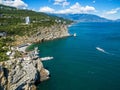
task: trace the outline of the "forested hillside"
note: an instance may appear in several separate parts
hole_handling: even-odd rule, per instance
[[[50,16],[46,14],[38,12],[37,12],[30,10],[20,10],[13,7],[6,6],[2,5],[0,5],[0,31],[5,31],[9,34],[11,35],[16,34],[22,35],[26,34],[30,31],[34,29],[32,28],[38,27],[36,26],[48,27],[57,23],[56,20],[61,20],[61,24],[62,23],[65,21],[66,23],[70,23],[70,21],[69,20],[65,20],[65,19],[52,16]],[[29,25],[25,25],[25,19],[28,15],[30,18],[30,23]]]
[[[4,31],[7,35],[7,37],[1,37],[0,35],[0,61],[6,60],[7,56],[6,55],[6,51],[10,49],[8,47],[12,46],[13,45],[12,42],[14,42],[16,40],[16,36],[30,36],[37,32],[36,28],[37,29],[39,27],[49,27],[53,25],[60,24],[68,24],[72,22],[69,20],[68,20],[54,16],[51,16],[43,13],[37,12],[30,10],[16,9],[18,8],[6,6],[2,5],[0,5],[0,33],[1,35]],[[28,15],[30,19],[30,24],[26,24],[25,21],[25,19]]]

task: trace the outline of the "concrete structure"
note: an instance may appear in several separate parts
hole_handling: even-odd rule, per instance
[[[38,48],[36,47],[33,51],[29,52],[28,55],[30,58],[34,60],[35,59],[39,58],[39,54],[38,56],[39,52],[38,54]]]
[[[30,44],[28,42],[27,44],[23,44],[17,47],[17,50],[21,52],[24,52],[24,54],[26,49]]]
[[[28,15],[25,19],[25,23],[28,24],[30,24],[30,19]]]

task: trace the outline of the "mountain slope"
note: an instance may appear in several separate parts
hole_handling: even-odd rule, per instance
[[[62,17],[68,19],[80,22],[109,22],[113,20],[109,20],[105,18],[100,17],[96,15],[90,14],[56,14],[56,16]]]
[[[60,20],[61,21],[60,23],[63,24],[61,23],[66,22],[66,24],[68,24],[72,21],[68,20],[54,16],[51,16],[44,13],[37,12],[30,10],[25,10],[15,9],[17,8],[1,5],[0,6],[0,31],[5,31],[8,33],[6,34],[13,35],[22,35],[26,34],[30,32],[35,28],[39,26],[44,27],[51,27],[49,26],[59,23],[57,22],[56,21],[56,20]],[[29,25],[25,25],[25,19],[28,15],[30,18],[30,23]]]
[[[114,21],[119,22],[120,22],[120,19],[118,19]]]

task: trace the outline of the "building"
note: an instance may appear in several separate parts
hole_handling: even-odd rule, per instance
[[[30,24],[30,19],[28,15],[25,19],[25,23],[28,24]]]
[[[6,37],[7,33],[5,32],[0,32],[0,37]]]

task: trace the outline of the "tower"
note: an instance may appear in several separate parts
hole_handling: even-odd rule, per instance
[[[30,19],[28,15],[25,19],[25,23],[28,24],[30,23]]]

